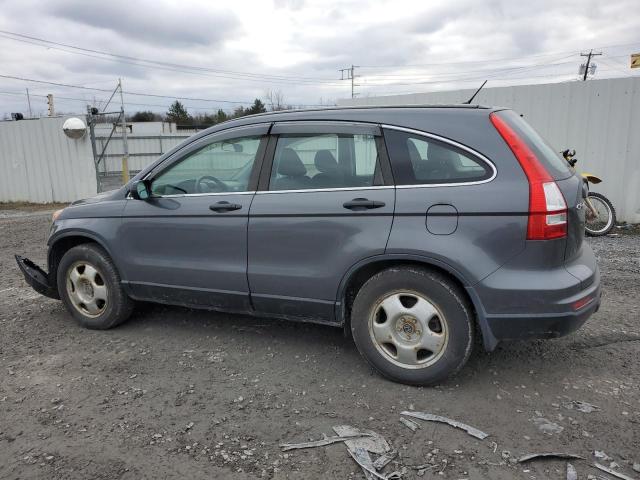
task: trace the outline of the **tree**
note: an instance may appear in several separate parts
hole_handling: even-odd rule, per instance
[[[244,110],[244,114],[246,115],[250,115],[254,114],[263,113],[267,111],[265,106],[264,104],[260,99],[256,98],[252,106]]]
[[[192,119],[186,109],[180,101],[177,100],[170,106],[166,116],[167,121],[174,122],[179,125],[192,124]]]
[[[135,122],[151,122],[160,120],[158,115],[151,111],[138,111],[134,115],[130,117],[130,121]]]
[[[215,123],[220,123],[225,121],[229,118],[227,114],[221,109],[219,109],[216,114],[215,119]]]
[[[268,90],[265,95],[266,100],[270,111],[278,111],[288,109],[289,107],[285,105],[284,95],[281,90]]]

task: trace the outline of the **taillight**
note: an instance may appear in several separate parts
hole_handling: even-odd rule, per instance
[[[527,235],[527,240],[545,240],[566,237],[567,233],[567,205],[563,195],[556,183],[530,148],[507,123],[494,112],[489,115],[492,123],[514,154],[521,166],[528,180],[529,186],[529,213]]]

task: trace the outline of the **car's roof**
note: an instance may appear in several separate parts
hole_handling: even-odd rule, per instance
[[[496,108],[477,104],[413,104],[411,105],[378,105],[356,106],[343,106],[303,109],[297,109],[268,112],[235,118],[216,125],[204,131],[209,133],[238,126],[267,122],[286,121],[323,120],[361,122],[380,122],[387,116],[398,113],[403,111],[407,113],[420,111],[431,114],[435,114],[439,111],[456,111],[469,113],[483,111],[483,115]]]

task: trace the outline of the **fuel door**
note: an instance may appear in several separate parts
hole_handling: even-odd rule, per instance
[[[427,210],[426,219],[426,228],[431,234],[438,235],[450,235],[456,231],[458,224],[458,211],[453,205],[447,204],[437,204],[432,206]]]

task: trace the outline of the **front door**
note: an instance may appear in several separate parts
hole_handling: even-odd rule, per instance
[[[242,311],[250,311],[247,275],[247,226],[249,209],[254,196],[260,164],[265,147],[268,124],[214,134],[196,142],[168,164],[150,174],[151,196],[148,200],[129,200],[124,210],[122,225],[118,233],[126,280],[134,296],[155,301]]]
[[[322,322],[333,322],[339,284],[345,273],[358,261],[384,252],[392,222],[395,196],[393,186],[386,186],[379,159],[380,133],[378,126],[346,124],[335,122],[297,122],[274,125],[258,191],[252,204],[249,222],[249,244],[248,273],[253,305],[258,312]]]

